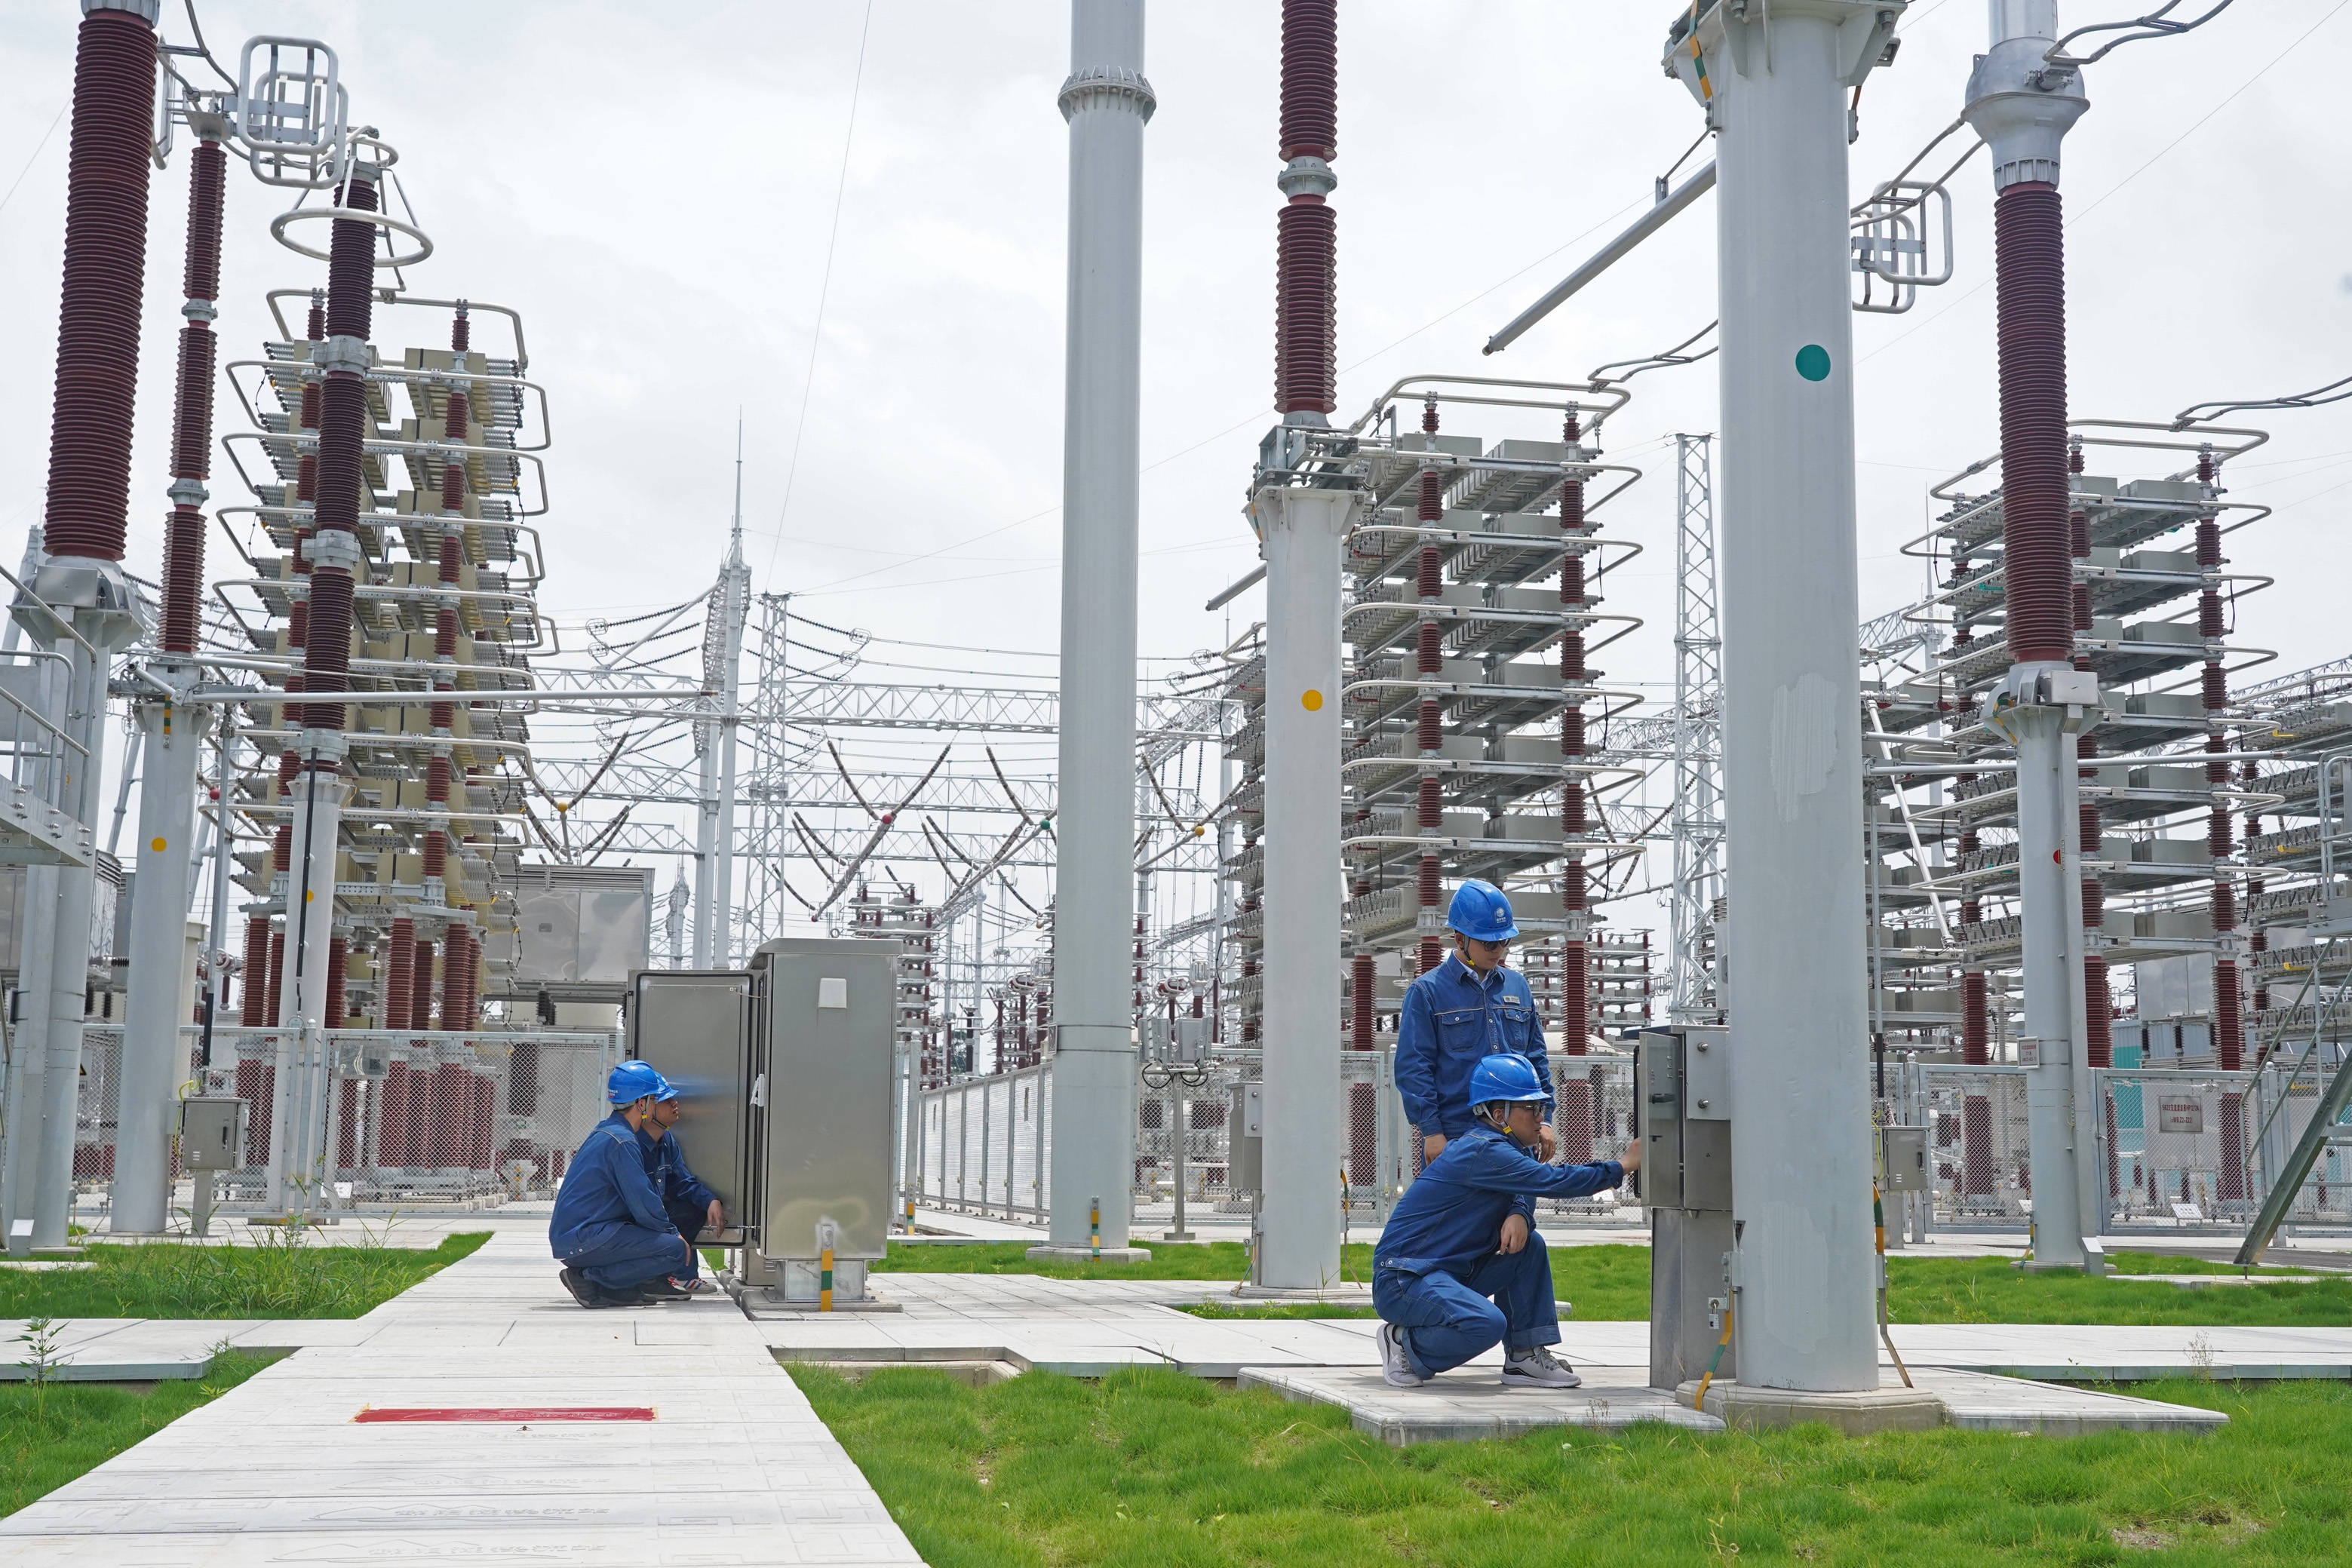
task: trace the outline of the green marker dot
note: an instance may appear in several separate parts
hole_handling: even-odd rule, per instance
[[[1820,382],[1827,378],[1832,369],[1831,359],[1826,350],[1817,344],[1808,344],[1800,350],[1795,358],[1795,367],[1801,377],[1811,382]]]

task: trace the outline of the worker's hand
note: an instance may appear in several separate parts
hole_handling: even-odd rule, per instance
[[[1514,1255],[1523,1250],[1528,1243],[1530,1232],[1529,1223],[1525,1216],[1514,1211],[1505,1218],[1500,1228],[1498,1250],[1501,1255]]]
[[[1557,1142],[1553,1128],[1547,1124],[1538,1128],[1539,1157],[1548,1164],[1556,1156]]]
[[[1624,1171],[1630,1174],[1638,1172],[1642,1164],[1642,1142],[1638,1137],[1628,1143],[1621,1156],[1621,1164]]]
[[[1448,1139],[1442,1134],[1432,1134],[1424,1136],[1423,1149],[1425,1164],[1435,1160],[1447,1145]]]
[[[708,1206],[707,1218],[709,1229],[716,1231],[723,1229],[723,1211],[721,1202],[714,1197]]]

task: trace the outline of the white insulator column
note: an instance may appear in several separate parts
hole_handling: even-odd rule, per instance
[[[1270,1290],[1322,1288],[1339,1279],[1343,1177],[1340,1080],[1343,863],[1341,854],[1341,549],[1360,502],[1357,491],[1268,486],[1253,499],[1267,562],[1263,963],[1263,1172],[1255,1285]]]
[[[2018,762],[2018,831],[2021,943],[2022,1038],[2033,1053],[2026,1072],[2033,1262],[2078,1269],[2091,1260],[2085,1239],[2099,1233],[2095,1219],[2085,1225],[2084,1199],[2096,1191],[2083,1179],[2096,1145],[2086,1118],[2078,1110],[2078,1097],[2090,1087],[2082,1068],[2080,940],[2066,939],[2082,926],[2079,858],[2067,851],[2077,841],[2077,765],[2063,707],[2028,705],[2003,715],[2000,726],[2014,737]]]
[[[212,727],[209,708],[159,700],[140,703],[136,716],[143,738],[144,762],[130,927],[128,991],[121,1060],[110,1228],[116,1233],[156,1234],[168,1228],[172,1147],[181,1084],[189,1077],[189,1052],[178,1031],[189,1020],[181,987],[189,909],[194,875],[195,798],[204,753]],[[194,666],[156,666],[150,675],[195,677]]]
[[[1069,127],[1069,214],[1056,878],[1054,930],[1055,1052],[1052,1102],[1051,1241],[1056,1247],[1089,1246],[1091,1211],[1098,1201],[1103,1248],[1128,1246],[1134,1145],[1134,1051],[1129,950],[1133,870],[1139,486],[1143,129],[1156,104],[1144,71],[1144,0],[1073,0],[1071,73],[1057,99]]]
[[[44,1082],[32,1245],[39,1249],[68,1245],[73,1193],[73,1151],[77,1128],[82,1036],[87,1009],[95,874],[93,862],[57,866],[47,986]],[[70,660],[62,708],[53,716],[62,730],[85,749],[79,757],[69,757],[58,807],[79,822],[93,822],[100,806],[106,680],[111,652],[92,653],[84,643],[60,637],[53,647]],[[85,607],[73,616],[77,628],[98,632],[101,650],[107,648],[107,612]],[[69,577],[81,563],[68,562],[59,574]],[[28,1033],[19,1050],[32,1045]]]
[[[1722,653],[1729,971],[1738,1378],[1744,1386],[1843,1392],[1876,1388],[1865,958],[1847,149],[1847,98],[1880,54],[1900,6],[1778,0],[1730,18],[1719,5],[1699,24],[1704,73],[1685,37],[1669,44],[1666,59],[1717,127],[1722,463],[1719,476]]]
[[[286,889],[287,933],[279,990],[278,1070],[273,1099],[273,1132],[269,1174],[275,1202],[305,1207],[318,1197],[314,1186],[299,1204],[295,1184],[322,1178],[329,1065],[323,1033],[331,1022],[325,1018],[341,813],[352,787],[342,775],[305,771],[294,785],[292,835]],[[345,744],[341,731],[303,731],[297,748],[309,759],[330,753],[340,762]]]

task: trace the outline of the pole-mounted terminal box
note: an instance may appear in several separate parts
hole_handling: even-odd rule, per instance
[[[1651,1385],[1669,1391],[1701,1376],[1712,1362],[1720,1379],[1735,1376],[1735,1346],[1716,1354],[1738,1308],[1729,1262],[1737,1241],[1732,1166],[1733,1109],[1729,1068],[1729,1031],[1718,1025],[1644,1030],[1637,1036],[1633,1074],[1636,1127],[1643,1149],[1638,1187],[1652,1227]]]
[[[245,1156],[246,1100],[226,1096],[194,1096],[181,1102],[181,1168],[189,1171],[236,1170],[248,1164]]]

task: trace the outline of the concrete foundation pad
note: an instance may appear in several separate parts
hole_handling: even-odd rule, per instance
[[[1126,1264],[1149,1261],[1152,1255],[1149,1249],[1132,1246],[1118,1248],[1107,1247],[1097,1249],[1084,1246],[1069,1246],[1042,1244],[1027,1248],[1024,1256],[1030,1260],[1077,1261],[1102,1261]]]
[[[1744,1386],[1733,1381],[1717,1379],[1706,1388],[1703,1408],[1733,1427],[1764,1430],[1821,1421],[1851,1437],[1882,1432],[1929,1430],[1947,1425],[1945,1401],[1924,1389],[1886,1388],[1850,1391],[1811,1391]],[[1678,1385],[1674,1395],[1676,1404],[1689,1407],[1698,1395],[1698,1379]]]
[[[1559,1392],[1503,1387],[1496,1365],[1465,1366],[1409,1389],[1389,1385],[1378,1368],[1252,1366],[1239,1370],[1238,1386],[1267,1388],[1293,1400],[1338,1406],[1349,1410],[1354,1428],[1399,1448],[1423,1442],[1509,1437],[1546,1427],[1571,1426],[1613,1430],[1647,1420],[1696,1431],[1719,1432],[1725,1428],[1721,1418],[1678,1405],[1664,1393],[1643,1386],[1644,1368],[1581,1366],[1584,1386]]]
[[[1372,1303],[1370,1285],[1341,1283],[1320,1287],[1292,1287],[1263,1286],[1244,1281],[1234,1287],[1230,1293],[1233,1298],[1244,1301],[1286,1302],[1321,1302],[1348,1306],[1369,1306]]]
[[[870,1296],[856,1300],[836,1299],[830,1313],[821,1311],[816,1302],[777,1299],[762,1289],[742,1291],[737,1300],[746,1317],[757,1320],[779,1318],[814,1318],[887,1314],[903,1312],[903,1303],[892,1299]]]

